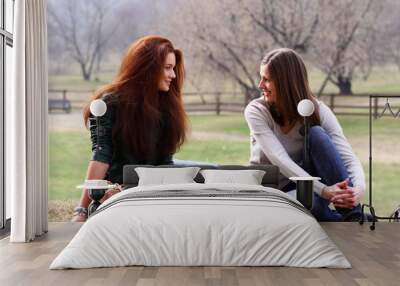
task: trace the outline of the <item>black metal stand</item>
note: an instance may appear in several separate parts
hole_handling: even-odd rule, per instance
[[[361,226],[364,222],[364,209],[365,207],[369,208],[372,216],[372,225],[370,225],[370,230],[375,230],[375,224],[378,219],[381,220],[400,221],[400,205],[395,209],[389,217],[385,217],[377,216],[374,208],[372,202],[372,112],[372,99],[383,98],[387,98],[387,104],[382,112],[379,117],[383,116],[387,107],[392,115],[396,118],[398,114],[393,113],[388,102],[388,98],[400,98],[400,96],[384,96],[370,95],[369,98],[369,204],[362,204],[362,213],[360,222]],[[377,117],[376,111],[374,116]]]
[[[96,147],[96,152],[97,152],[102,149],[100,145],[100,135],[103,135],[103,131],[101,126],[100,125],[100,119],[97,115],[96,118],[96,133],[97,139],[96,137],[97,142]]]
[[[88,194],[92,201],[89,206],[88,209],[88,216],[89,216],[94,213],[101,204],[100,200],[102,199],[105,194],[107,190],[107,188],[103,189],[87,189]],[[100,109],[95,106],[91,106],[95,102],[92,102],[90,107],[92,113],[95,117],[96,121],[96,137],[97,135],[96,142],[96,153],[103,149],[100,145],[101,141],[100,139],[100,135],[103,136],[103,132],[104,132],[102,127],[100,124],[100,117],[103,116],[106,111],[106,109],[101,111],[104,111],[102,112],[98,110]],[[93,110],[92,112],[92,107],[93,107],[94,112]],[[101,112],[101,115],[98,113]]]
[[[102,199],[107,189],[87,189],[89,196],[92,200],[88,208],[88,216],[89,216],[94,213],[101,204],[100,200]]]
[[[310,173],[310,160],[308,152],[309,152],[309,127],[310,129],[309,122],[309,118],[310,117],[306,116],[304,118],[304,146],[303,150],[304,154],[304,170],[309,173]]]
[[[303,206],[309,210],[311,210],[313,205],[313,180],[298,180],[300,181],[296,181],[296,194],[297,200],[303,204]]]
[[[313,179],[308,181],[297,181],[296,184],[297,196],[300,202],[309,210],[311,210],[313,205]],[[307,173],[310,173],[310,169],[309,146],[309,117],[305,115],[304,120],[304,149],[303,147],[304,153],[304,168]]]

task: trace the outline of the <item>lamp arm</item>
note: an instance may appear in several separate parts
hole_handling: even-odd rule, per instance
[[[96,152],[97,154],[99,150],[101,150],[100,144],[100,140],[99,135],[100,123],[99,116],[96,116],[96,141],[97,139],[96,146]]]
[[[304,154],[304,168],[306,172],[310,173],[310,167],[309,148],[309,125],[310,125],[308,116],[305,116],[304,119],[304,146],[303,150]]]

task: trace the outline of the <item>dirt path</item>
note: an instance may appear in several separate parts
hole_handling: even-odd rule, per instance
[[[375,139],[373,140],[372,153],[373,162],[386,163],[390,164],[395,163],[400,164],[400,145],[399,140],[396,140],[396,138],[386,138],[383,140],[379,141]],[[369,137],[367,136],[352,138],[353,137],[348,138],[348,139],[354,151],[363,163],[367,163],[369,160]]]

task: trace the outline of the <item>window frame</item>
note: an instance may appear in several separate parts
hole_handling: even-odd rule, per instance
[[[6,52],[7,46],[13,49],[13,34],[6,30],[6,16],[11,17],[10,15],[6,15],[6,0],[0,0],[0,11],[1,15],[0,28],[0,62],[2,63],[0,67],[0,137],[0,237],[8,234],[10,230],[10,218],[7,219],[6,204],[5,173],[5,133],[6,129],[5,114],[6,88],[6,83],[5,79],[6,75],[6,62],[7,56]],[[11,0],[13,5],[12,10],[14,14],[15,0]],[[12,18],[14,19],[14,15],[11,15]]]

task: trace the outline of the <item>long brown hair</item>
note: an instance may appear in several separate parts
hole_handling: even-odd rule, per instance
[[[286,48],[279,48],[268,53],[261,62],[261,66],[266,66],[270,77],[275,86],[276,93],[276,98],[274,103],[270,104],[271,113],[275,121],[280,125],[287,123],[292,124],[303,119],[298,113],[297,108],[298,103],[305,98],[313,101],[316,110],[310,118],[311,123],[314,125],[320,125],[320,120],[318,106],[315,98],[310,89],[306,67],[301,57],[294,50]]]
[[[116,107],[112,138],[114,143],[120,140],[140,159],[145,159],[151,156],[149,148],[152,137],[151,133],[153,129],[163,127],[163,135],[161,144],[157,147],[157,151],[164,155],[174,154],[186,140],[187,118],[183,105],[182,92],[184,73],[183,53],[174,47],[169,40],[158,36],[146,36],[133,43],[127,50],[115,79],[110,83],[98,89],[93,96],[91,100],[100,98],[104,95],[109,93],[118,94],[118,100],[106,102],[108,104]],[[176,65],[174,69],[176,76],[172,81],[168,92],[159,93],[158,86],[164,67],[165,59],[169,53],[174,53],[176,58]],[[89,103],[84,109],[84,121],[86,125],[90,115]]]

